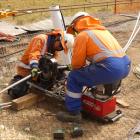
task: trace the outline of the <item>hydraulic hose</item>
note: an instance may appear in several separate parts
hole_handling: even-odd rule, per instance
[[[125,53],[126,51],[129,47],[135,37],[139,31],[140,29],[140,26],[138,28],[137,27],[139,22],[139,19],[140,19],[140,11],[137,18],[137,20],[132,33],[127,43],[123,49]],[[137,29],[136,28],[137,28]]]
[[[132,39],[128,45],[127,48],[124,49],[125,52],[129,47],[132,42],[138,33],[140,29],[140,25],[139,27],[132,38]]]

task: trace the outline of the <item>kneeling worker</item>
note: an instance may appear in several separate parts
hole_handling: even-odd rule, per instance
[[[18,64],[17,69],[17,75],[10,81],[13,83],[17,81],[23,79],[21,78],[25,77],[31,73],[32,78],[33,77],[35,77],[38,75],[39,67],[39,61],[42,56],[48,53],[52,54],[56,59],[57,53],[59,51],[65,50],[64,51],[66,54],[67,52],[69,47],[71,48],[72,44],[73,46],[74,39],[73,35],[69,34],[66,33],[61,30],[57,29],[53,30],[53,31],[46,34],[40,34],[36,36],[32,39],[24,53],[21,58]],[[25,95],[28,89],[27,81],[25,81],[10,89],[8,93],[14,99],[22,96]]]

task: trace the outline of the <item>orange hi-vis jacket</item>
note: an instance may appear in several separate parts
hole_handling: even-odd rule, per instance
[[[74,21],[74,27],[78,33],[78,34],[75,39],[73,52],[72,59],[72,67],[73,69],[77,69],[82,67],[85,66],[87,60],[93,63],[95,63],[105,59],[109,57],[121,57],[125,56],[125,54],[122,48],[117,41],[105,27],[101,25],[100,21],[98,19],[88,16],[87,16],[79,18],[75,23]]]
[[[64,46],[63,33],[61,30],[57,30],[56,28],[56,30],[51,32],[47,34],[41,34],[34,37],[29,44],[23,55],[18,63],[17,70],[17,74],[23,76],[23,77],[27,76],[30,72],[30,65],[32,65],[34,63],[38,63],[39,60],[42,55],[47,54],[45,53],[49,50],[47,49],[48,47],[47,45],[48,35],[56,35],[61,34],[62,38],[61,42],[64,49],[64,53],[65,52],[67,51],[65,47],[67,46]],[[59,53],[55,52],[55,58],[57,58],[57,54]]]

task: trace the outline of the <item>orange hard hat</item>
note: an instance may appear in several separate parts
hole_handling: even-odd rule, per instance
[[[46,34],[49,35],[57,35],[55,36],[60,35],[61,36],[61,40],[60,40],[65,53],[67,53],[69,48],[71,48],[72,47],[74,42],[74,38],[72,34],[69,34],[60,29],[55,29],[50,32]]]

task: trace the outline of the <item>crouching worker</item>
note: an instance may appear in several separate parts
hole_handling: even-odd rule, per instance
[[[60,51],[64,50],[65,53],[67,53],[69,47],[71,47],[74,41],[74,39],[73,35],[64,33],[62,30],[56,29],[57,30],[53,30],[53,31],[46,34],[41,34],[36,36],[32,39],[24,53],[21,58],[17,66],[17,73],[11,81],[11,84],[20,80],[30,74],[31,74],[32,79],[38,76],[39,68],[39,61],[42,57],[43,56],[48,53],[52,54],[54,58],[55,57],[57,60],[57,52]],[[8,94],[14,99],[22,96],[26,94],[28,89],[27,81],[24,81],[16,86],[10,89],[9,88]]]
[[[130,68],[130,63],[131,63],[128,57],[125,53],[122,48],[117,41],[112,35],[105,27],[101,25],[101,23],[99,19],[94,18],[87,13],[83,12],[77,12],[79,13],[75,14],[71,23],[67,30],[67,32],[72,33],[76,33],[77,35],[75,39],[73,50],[72,62],[71,67],[72,65],[72,71],[69,73],[67,81],[67,90],[65,98],[65,103],[67,111],[65,112],[58,112],[57,116],[55,116],[59,119],[57,120],[69,122],[67,121],[76,122],[81,121],[81,99],[83,86],[92,87],[98,85],[114,83],[124,78],[129,74]],[[88,64],[86,64],[86,60],[87,61],[91,62]]]

